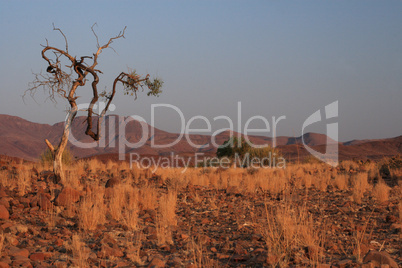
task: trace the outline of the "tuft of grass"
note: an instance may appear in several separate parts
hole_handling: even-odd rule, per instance
[[[385,182],[381,180],[375,185],[373,190],[372,193],[375,198],[380,202],[385,202],[389,200],[389,196],[390,190],[391,188],[387,186]]]
[[[348,186],[348,178],[343,174],[338,174],[340,175],[336,175],[334,179],[334,184],[337,189],[342,190],[346,190]]]
[[[306,208],[299,208],[294,206],[290,203],[286,203],[283,207],[269,208],[266,204],[265,209],[265,213],[264,224],[258,227],[260,232],[264,238],[268,249],[267,265],[274,267],[287,267],[293,255],[295,250],[308,249],[307,256],[310,261],[313,265],[319,262],[323,254],[322,241],[319,236],[319,231],[315,228],[313,220],[308,214]]]
[[[156,203],[157,197],[157,190],[151,186],[147,186],[140,189],[139,200],[139,201],[142,206],[142,207],[144,210],[149,209],[153,210],[156,209],[157,205],[157,201]]]
[[[1,233],[0,236],[0,257],[2,257],[3,253],[4,245],[5,237],[3,233]]]
[[[369,188],[368,177],[367,173],[358,173],[357,175],[353,177],[352,186],[353,187],[352,191],[352,195],[353,199],[355,202],[360,204],[364,195],[364,194],[368,189]]]
[[[65,245],[67,250],[71,251],[73,256],[72,261],[76,266],[77,267],[84,268],[89,267],[88,261],[87,261],[89,257],[89,251],[86,247],[85,249],[85,243],[81,241],[81,239],[79,235],[78,234],[74,234],[69,242]]]
[[[177,226],[176,214],[175,214],[177,199],[177,192],[171,191],[165,194],[160,197],[159,204],[157,220],[157,232],[158,244],[161,245],[166,243],[173,244],[172,237],[172,227]]]
[[[144,235],[140,232],[139,232],[134,242],[129,244],[131,244],[131,245],[127,251],[127,258],[128,258],[136,264],[136,265],[141,266],[144,264],[142,260],[140,255],[142,244],[144,237]]]
[[[29,189],[31,185],[31,176],[30,171],[29,171],[25,169],[20,169],[18,173],[17,174],[17,187],[19,196],[24,196]]]
[[[95,230],[98,224],[104,224],[105,220],[106,207],[104,203],[104,193],[99,189],[91,193],[82,199],[79,208],[79,224],[80,228],[84,230],[89,231]]]

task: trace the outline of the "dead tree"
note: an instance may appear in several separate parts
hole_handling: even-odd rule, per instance
[[[151,81],[148,74],[143,78],[134,71],[127,72],[121,72],[114,80],[111,91],[98,92],[99,74],[101,71],[97,69],[99,56],[104,49],[109,48],[112,43],[116,40],[124,37],[126,27],[116,36],[111,38],[103,46],[99,45],[98,37],[94,29],[95,23],[91,28],[96,39],[97,45],[97,51],[90,56],[73,57],[68,50],[68,44],[66,36],[60,29],[53,26],[53,30],[58,31],[64,37],[65,43],[65,50],[50,46],[48,42],[44,47],[41,53],[42,57],[48,65],[45,74],[41,73],[34,74],[35,78],[26,93],[30,93],[32,97],[39,88],[43,88],[52,101],[56,101],[56,97],[59,96],[68,101],[70,107],[66,118],[62,136],[60,141],[57,147],[53,146],[47,139],[45,141],[53,156],[53,167],[55,175],[58,181],[64,177],[62,161],[62,155],[67,145],[72,123],[78,111],[76,101],[79,96],[77,96],[77,89],[86,85],[86,81],[91,81],[92,94],[92,99],[86,111],[87,115],[85,122],[87,127],[85,133],[95,141],[99,141],[101,134],[101,127],[102,121],[115,95],[117,85],[121,83],[124,87],[125,94],[134,95],[137,99],[137,90],[146,88],[149,90],[147,95],[157,96],[161,93],[161,89],[163,82],[159,79],[155,79]],[[94,106],[98,101],[100,97],[104,97],[106,100],[105,108],[99,114],[95,114],[93,110]],[[96,130],[93,130],[93,115],[98,115],[96,123]]]

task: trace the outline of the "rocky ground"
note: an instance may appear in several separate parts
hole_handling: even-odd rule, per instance
[[[94,230],[83,230],[79,224],[79,215],[72,210],[79,205],[85,195],[85,189],[78,190],[72,187],[54,183],[51,172],[33,170],[29,187],[22,196],[18,187],[10,187],[3,184],[0,188],[0,246],[1,252],[0,267],[269,267],[273,266],[292,267],[375,267],[386,264],[390,267],[402,267],[402,232],[400,218],[399,189],[394,181],[391,190],[391,199],[380,203],[366,193],[359,204],[351,199],[351,190],[339,190],[329,184],[324,191],[313,187],[293,187],[280,193],[273,194],[262,189],[252,192],[244,190],[242,186],[231,186],[221,190],[216,187],[190,184],[179,187],[156,176],[152,178],[140,178],[134,182],[136,188],[145,184],[157,192],[156,198],[176,187],[177,194],[175,224],[170,226],[163,243],[161,243],[158,209],[139,207],[137,229],[131,229],[123,222],[106,215],[106,222],[97,226]],[[98,180],[99,184],[111,188],[120,183],[120,178],[111,179],[106,172],[97,174],[90,170],[80,179]],[[3,176],[9,176],[10,181],[18,173],[11,163],[3,163]],[[283,221],[277,220],[284,216]]]

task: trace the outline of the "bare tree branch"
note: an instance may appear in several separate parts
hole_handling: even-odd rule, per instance
[[[94,29],[95,24],[97,27],[97,23],[94,23],[91,28],[92,31],[96,38],[97,44],[97,48],[101,47],[100,46],[98,37]]]
[[[52,26],[53,24],[53,30],[56,30],[60,32],[63,36],[65,40],[66,46],[66,51],[68,54],[68,44],[67,39],[65,35],[61,30],[62,29],[56,28],[55,27],[53,22]]]

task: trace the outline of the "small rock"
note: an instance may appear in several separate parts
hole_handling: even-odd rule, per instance
[[[361,268],[374,268],[378,266],[378,264],[377,266],[374,262],[370,262],[368,263],[362,264]]]
[[[51,257],[51,253],[36,252],[36,253],[31,254],[29,257],[32,261],[43,261]]]
[[[399,221],[399,220],[396,216],[392,215],[387,215],[386,218],[386,222],[389,223],[395,223]]]
[[[9,219],[9,215],[10,216],[8,211],[6,207],[4,205],[0,205],[0,219]]]
[[[186,240],[190,237],[188,236],[190,235],[184,234],[179,235],[181,236],[181,239]]]
[[[47,211],[51,208],[50,196],[48,194],[40,193],[38,197],[38,205],[42,210]]]
[[[200,223],[204,225],[209,223],[210,222],[208,218],[204,218],[200,221],[202,222]]]
[[[29,268],[33,267],[32,264],[31,264],[29,259],[21,256],[17,256],[14,261],[13,261],[11,266],[14,267],[25,267]]]
[[[105,188],[112,188],[116,185],[120,184],[120,180],[116,178],[113,178],[109,179],[106,183]]]
[[[10,255],[14,257],[21,256],[27,258],[28,258],[29,254],[29,251],[27,249],[23,249],[15,248],[16,249],[12,249],[9,251],[9,255]]]
[[[385,264],[389,265],[390,268],[398,268],[398,264],[393,260],[387,252],[380,252],[373,250],[372,250],[364,257],[363,262],[366,263],[372,261],[378,262],[380,265]]]
[[[102,250],[98,252],[98,258],[115,257],[120,257],[124,256],[124,253],[118,248],[113,247],[113,248],[108,246],[107,244],[103,244],[101,249]]]
[[[55,200],[55,204],[58,206],[66,206],[72,203],[74,203],[78,202],[81,196],[81,193],[78,191],[70,187],[65,187],[59,194]]]
[[[148,265],[147,267],[150,268],[160,268],[165,267],[165,261],[163,261],[161,257],[154,257]]]
[[[18,241],[13,235],[7,234],[5,236],[5,240],[11,245],[15,246],[18,245],[19,242]]]
[[[2,186],[0,189],[0,197],[4,197],[8,196],[4,188]]]
[[[353,262],[351,259],[346,259],[339,261],[338,264],[339,267],[342,268],[346,267]]]
[[[10,207],[10,204],[7,197],[4,197],[0,199],[0,205],[4,205],[7,209]]]
[[[230,257],[228,254],[217,253],[216,256],[218,259],[226,259]]]
[[[169,260],[169,264],[167,265],[171,266],[178,267],[183,267],[183,263],[182,259],[176,256],[171,257]]]
[[[318,268],[331,268],[331,265],[329,264],[319,264],[315,267]]]

